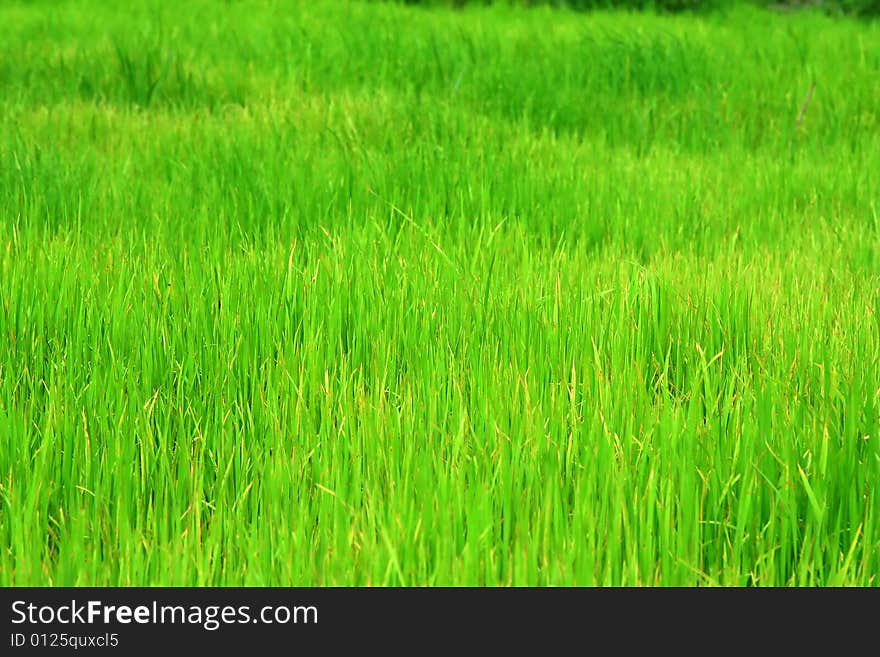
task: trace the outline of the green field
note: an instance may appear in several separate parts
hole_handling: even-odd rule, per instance
[[[0,3],[0,585],[877,585],[880,574],[880,22],[744,8],[694,16],[474,6],[463,10],[360,2],[197,2],[188,3],[8,2]]]

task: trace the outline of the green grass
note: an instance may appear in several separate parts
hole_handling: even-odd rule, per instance
[[[127,13],[101,2],[5,2],[0,14],[0,585],[878,585],[880,553],[880,26],[806,13],[781,15],[745,8],[697,17],[472,7],[461,11],[354,2],[135,2]],[[816,91],[797,121],[812,83]]]

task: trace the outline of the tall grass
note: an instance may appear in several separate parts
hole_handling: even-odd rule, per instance
[[[880,27],[808,14],[783,16],[746,9],[701,18],[473,7],[460,11],[345,2],[142,3],[123,13],[98,2],[3,3],[0,14],[0,583],[8,585],[875,585],[880,567],[880,120]]]

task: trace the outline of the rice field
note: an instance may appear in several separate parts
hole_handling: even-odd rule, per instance
[[[153,585],[396,586],[876,586],[880,572],[880,24],[803,12],[782,13],[740,6],[702,15],[473,6],[460,10],[353,1],[131,2],[82,1],[0,2],[0,584],[7,586]]]

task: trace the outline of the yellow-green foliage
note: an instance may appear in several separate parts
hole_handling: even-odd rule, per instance
[[[0,583],[7,585],[386,585],[696,585],[875,584],[880,565],[880,121],[880,26],[811,14],[784,15],[748,9],[698,17],[474,7],[458,10],[347,2],[197,2],[183,3],[7,2],[0,5]]]

